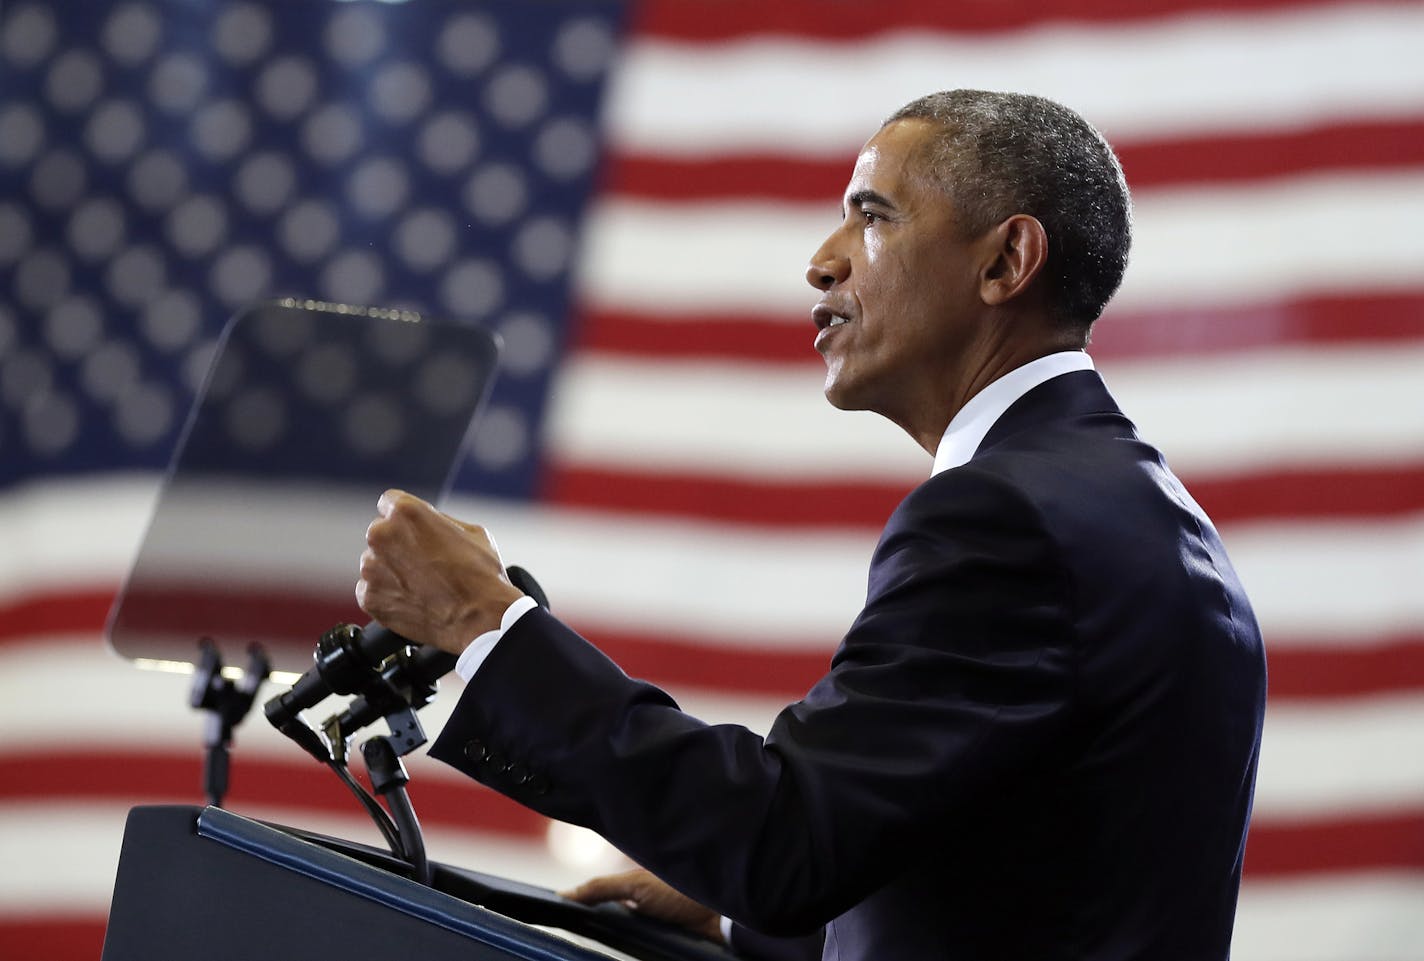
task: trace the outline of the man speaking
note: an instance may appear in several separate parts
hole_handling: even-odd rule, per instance
[[[824,958],[848,961],[1115,959],[1224,959],[1228,956],[1266,694],[1262,641],[1251,608],[1210,521],[1113,400],[1083,349],[1127,262],[1131,216],[1122,170],[1103,138],[1075,113],[1039,97],[961,90],[926,96],[897,111],[862,149],[843,199],[843,221],[814,254],[806,277],[819,296],[811,312],[832,405],[880,412],[934,456],[933,474],[894,510],[873,556],[865,605],[812,691],[779,715],[768,737],[686,716],[661,690],[632,678],[509,583],[490,537],[399,491],[384,495],[369,531],[356,595],[368,615],[411,639],[459,654],[468,686],[431,754],[546,815],[595,829],[683,897],[643,873],[591,882],[578,897],[630,899],[709,931],[716,913],[763,935],[824,934]]]

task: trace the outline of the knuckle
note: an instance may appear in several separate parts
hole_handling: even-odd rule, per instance
[[[388,543],[392,535],[392,526],[386,518],[378,518],[369,525],[366,531],[366,543],[373,546]]]
[[[398,489],[389,489],[382,494],[378,501],[378,513],[384,517],[407,516],[422,503],[416,497]]]

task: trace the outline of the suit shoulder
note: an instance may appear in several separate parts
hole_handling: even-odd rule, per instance
[[[933,567],[940,558],[1007,557],[1011,554],[1034,558],[1036,563],[1050,563],[1054,552],[1052,526],[1032,494],[1009,474],[974,463],[937,474],[906,495],[888,521],[876,552],[876,565],[905,566],[909,571],[918,566]]]
[[[915,525],[938,519],[955,522],[1018,518],[1022,522],[1032,522],[1039,514],[1031,484],[1025,483],[1021,472],[1010,469],[1003,458],[977,458],[967,464],[936,474],[911,491],[900,503],[886,527],[893,528],[901,524]]]

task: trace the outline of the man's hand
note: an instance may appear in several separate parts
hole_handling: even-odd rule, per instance
[[[378,518],[368,527],[355,594],[361,609],[389,629],[419,643],[432,645],[458,655],[479,633],[498,628],[505,609],[522,594],[509,583],[495,543],[482,528],[455,520],[415,496],[393,489],[383,494],[378,503]]]
[[[594,878],[569,891],[561,892],[562,896],[586,904],[596,904],[619,900],[632,910],[685,928],[707,939],[720,944],[725,942],[720,929],[720,915],[677,891],[646,870],[636,869],[625,873]]]

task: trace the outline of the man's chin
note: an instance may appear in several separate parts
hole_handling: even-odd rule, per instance
[[[845,411],[857,411],[869,409],[863,399],[847,385],[828,375],[823,390],[824,395],[829,403],[837,409]]]

